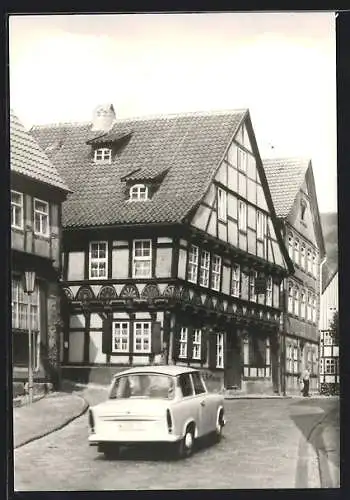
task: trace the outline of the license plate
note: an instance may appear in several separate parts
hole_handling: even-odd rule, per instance
[[[139,431],[143,430],[144,427],[142,423],[136,422],[124,422],[118,424],[119,428],[119,430],[124,431]]]

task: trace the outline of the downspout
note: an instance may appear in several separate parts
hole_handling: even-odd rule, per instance
[[[319,308],[318,329],[318,358],[317,375],[318,389],[320,392],[320,341],[321,321],[321,307],[322,287],[323,283],[322,282],[322,275],[323,266],[326,262],[327,260],[327,256],[325,256],[322,260],[320,264],[319,273]]]

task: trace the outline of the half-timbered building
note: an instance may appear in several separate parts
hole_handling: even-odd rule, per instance
[[[59,363],[59,341],[61,289],[59,285],[61,257],[61,206],[69,190],[53,164],[31,135],[24,127],[12,110],[10,116],[10,158],[11,180],[11,229],[12,339],[13,377],[15,381],[26,381],[28,376],[29,349],[28,296],[24,290],[24,271],[35,271],[36,276],[34,293],[32,295],[30,315],[33,351],[32,363],[34,380],[46,381],[56,377]]]
[[[248,110],[212,113],[196,113],[146,119],[116,119],[114,109],[111,105],[95,109],[92,123],[34,126],[33,134],[54,162],[73,192],[64,205],[63,268],[62,283],[67,299],[62,360],[65,375],[77,379],[102,380],[126,366],[158,362],[181,363],[202,368],[210,387],[218,389],[224,387],[245,390],[278,390],[278,337],[281,313],[280,286],[284,277],[294,270],[279,229]]]
[[[319,346],[319,336],[318,325],[320,309],[320,263],[325,257],[325,249],[321,225],[311,160],[301,158],[284,158],[280,159],[263,160],[264,167],[276,213],[281,223],[284,241],[295,268],[295,273],[287,279],[284,288],[286,293],[284,298],[286,314],[283,325],[284,338],[283,361],[283,376],[284,388],[287,393],[299,392],[299,381],[302,370],[308,365],[311,373],[310,390],[314,392],[318,390]]]
[[[339,309],[338,269],[330,270],[326,264],[322,276],[322,290],[320,306],[320,320],[319,324],[320,330],[320,363],[319,372],[320,392],[324,394],[339,394],[340,382],[339,351],[339,342],[338,340],[339,332],[334,332],[332,328],[336,313],[338,313]]]

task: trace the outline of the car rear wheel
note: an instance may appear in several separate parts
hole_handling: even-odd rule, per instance
[[[117,444],[111,443],[104,443],[106,444],[101,444],[99,447],[99,451],[103,452],[105,459],[114,459],[118,458],[119,454],[119,447]]]
[[[177,443],[176,444],[176,458],[180,458],[181,459],[190,457],[193,453],[194,449],[194,444],[195,440],[194,433],[194,427],[193,425],[189,425],[186,429],[186,431],[184,437]]]
[[[218,442],[220,441],[222,437],[222,433],[224,425],[224,416],[223,411],[220,411],[217,421],[216,425],[215,434],[215,438],[216,442]]]

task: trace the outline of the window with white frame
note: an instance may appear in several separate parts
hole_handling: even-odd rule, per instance
[[[89,279],[96,279],[107,278],[108,256],[107,246],[107,242],[100,241],[98,242],[90,242],[89,249]]]
[[[293,363],[294,373],[298,373],[298,348],[295,344],[293,352]]]
[[[293,235],[290,233],[288,237],[288,248],[289,256],[293,261],[294,253],[294,242]]]
[[[196,283],[197,281],[198,271],[198,267],[199,251],[198,247],[192,244],[189,250],[188,259],[187,277],[189,282]]]
[[[210,254],[208,251],[202,250],[201,255],[200,263],[199,284],[202,286],[207,287],[209,286],[209,282],[210,260]]]
[[[315,278],[317,278],[317,258],[316,253],[313,253],[312,260],[312,273]]]
[[[302,242],[300,250],[300,266],[301,268],[306,270],[305,263],[305,246]]]
[[[223,221],[226,222],[227,218],[227,192],[220,188],[218,188],[217,194],[218,214],[218,219]]]
[[[221,279],[221,257],[217,255],[213,255],[212,258],[211,282],[211,287],[213,290],[220,291]]]
[[[251,271],[249,275],[249,300],[252,301],[256,302],[257,298],[255,292],[255,280],[257,276],[257,272],[255,271]]]
[[[320,358],[320,374],[324,374],[324,359],[322,358]]]
[[[130,201],[143,201],[148,199],[148,187],[143,184],[134,184],[130,189]]]
[[[193,336],[192,355],[192,359],[200,360],[201,358],[201,329],[194,329]]]
[[[11,227],[18,229],[23,229],[24,212],[23,209],[23,193],[11,190]]]
[[[292,345],[288,345],[286,349],[286,370],[291,373],[293,370],[292,371],[293,363],[293,347]]]
[[[301,318],[305,319],[306,298],[306,294],[305,290],[301,290],[301,299],[300,314]]]
[[[293,313],[293,287],[290,283],[288,289],[288,311],[289,313]]]
[[[238,222],[239,230],[246,232],[247,228],[247,205],[243,201],[239,201],[239,217]]]
[[[270,275],[267,279],[266,296],[266,305],[271,306],[272,306],[272,302],[273,286],[273,281],[271,276]]]
[[[333,344],[333,338],[331,333],[326,331],[327,332],[321,332],[321,341],[325,346],[329,346]]]
[[[151,322],[141,321],[136,321],[134,324],[134,352],[148,353],[151,352]]]
[[[34,199],[34,232],[36,235],[49,236],[49,204],[45,201],[43,201],[38,199]]]
[[[299,289],[296,287],[295,286],[294,293],[294,314],[297,316],[299,316]]]
[[[24,290],[23,281],[19,279],[12,279],[12,292],[11,296],[12,306],[12,329],[28,330],[28,294],[26,294]],[[39,331],[40,327],[39,295],[39,288],[36,283],[34,291],[31,297],[31,308],[30,312],[31,322],[31,327],[33,331]]]
[[[150,278],[152,274],[152,243],[150,239],[138,240],[133,240],[133,276],[134,278],[138,277],[143,278]]]
[[[248,157],[246,152],[240,148],[237,148],[237,163],[238,169],[244,172],[248,171],[247,170],[247,165]]]
[[[112,150],[109,148],[98,148],[100,149],[96,149],[94,153],[94,159],[95,163],[111,163],[112,155]]]
[[[336,359],[334,358],[325,358],[324,361],[324,373],[327,374],[335,374],[337,373],[336,368]]]
[[[112,352],[117,353],[127,353],[130,349],[129,345],[130,331],[130,322],[114,322],[112,330]]]
[[[224,368],[224,334],[222,333],[217,333],[216,336],[216,368]]]
[[[232,266],[232,272],[231,291],[231,295],[236,297],[240,297],[240,267],[237,263]]]
[[[264,240],[265,234],[265,216],[262,212],[258,211],[257,212],[257,238],[261,240]]]
[[[308,293],[307,300],[307,320],[310,321],[312,320],[312,295],[309,291]]]
[[[307,252],[307,265],[306,270],[310,273],[312,273],[312,256],[311,249],[308,249]]]
[[[316,295],[314,295],[312,299],[312,319],[313,323],[316,323],[317,317],[317,304]]]
[[[183,358],[186,359],[187,357],[187,353],[188,333],[188,328],[186,327],[182,327],[180,331],[179,348],[179,358]]]

